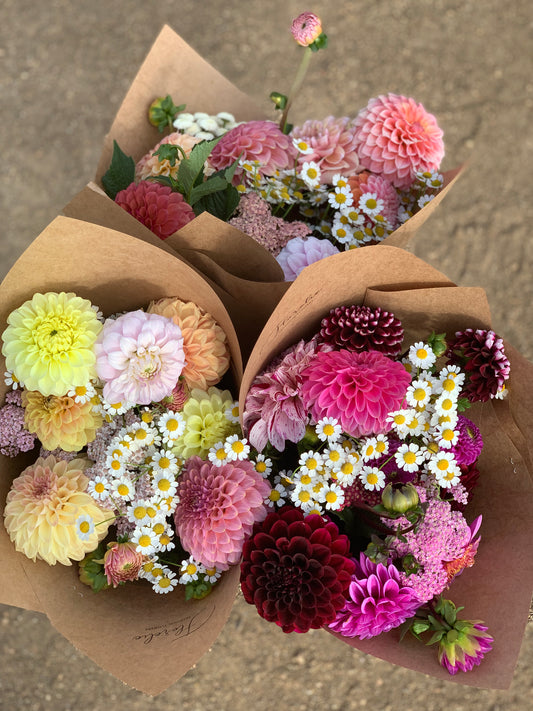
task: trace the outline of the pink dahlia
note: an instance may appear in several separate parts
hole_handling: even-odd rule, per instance
[[[457,620],[452,629],[444,633],[439,643],[438,657],[440,663],[453,676],[459,671],[467,672],[480,664],[485,654],[491,650],[494,640],[488,632],[488,628],[480,621]]]
[[[296,156],[296,150],[292,144],[292,140],[281,131],[277,124],[271,121],[251,121],[239,125],[224,134],[211,153],[209,160],[212,167],[218,170],[228,167],[237,159],[252,162],[256,161],[260,164],[259,172],[264,175],[272,175],[278,170],[284,170],[292,167]],[[239,182],[242,171],[237,169],[234,179],[235,185]]]
[[[250,461],[246,460],[216,466],[195,456],[189,459],[179,481],[179,502],[174,515],[176,529],[183,546],[194,558],[207,566],[225,570],[231,565],[239,562],[245,539],[251,534],[254,523],[263,521],[267,512],[264,500],[270,494],[270,486]]]
[[[438,170],[444,155],[443,133],[433,115],[428,113],[421,104],[416,103],[414,99],[390,93],[370,99],[366,108],[360,111],[354,122],[354,131],[355,145],[361,164],[365,168],[390,180],[394,186],[403,190],[410,187],[417,171],[425,171]]]
[[[97,375],[104,381],[103,395],[108,402],[115,403],[126,401],[144,405],[160,401],[166,397],[171,396],[185,364],[181,329],[169,319],[156,314],[148,314],[140,310],[122,315],[115,320],[108,319],[98,337],[95,347]]]
[[[332,417],[337,419],[346,433],[355,437],[386,432],[389,428],[386,422],[387,414],[400,408],[411,379],[401,363],[394,361],[377,351],[359,352],[340,350],[319,353],[310,365],[302,373],[301,397],[315,422],[325,417]]]
[[[144,180],[137,184],[132,182],[125,190],[118,192],[114,201],[163,240],[193,220],[196,214],[180,193],[172,191],[170,187],[151,180]]]
[[[401,583],[399,570],[391,563],[386,565],[374,563],[362,553],[358,563],[356,560],[356,571],[352,578],[345,606],[339,612],[335,621],[329,625],[330,629],[347,637],[370,638],[397,627],[414,614],[421,604],[410,587]]]
[[[326,239],[321,239],[312,236],[308,237],[296,237],[288,241],[276,258],[283,270],[286,281],[293,281],[301,272],[305,267],[324,258],[340,253],[337,247]]]
[[[373,175],[365,171],[356,176],[351,176],[348,180],[348,184],[352,192],[353,203],[357,208],[360,198],[366,194],[370,193],[383,202],[383,206],[380,213],[387,221],[392,229],[396,229],[398,225],[398,213],[400,205],[399,195],[390,180],[380,175]]]
[[[315,14],[308,11],[301,14],[293,20],[291,27],[291,33],[298,44],[304,47],[307,47],[317,40],[322,32],[322,27],[320,18]]]
[[[315,514],[305,516],[299,509],[287,506],[268,514],[263,523],[254,527],[253,535],[244,545],[241,569],[241,587],[245,600],[250,604],[255,604],[260,616],[280,626],[284,632],[306,632],[310,629],[316,629],[334,621],[339,610],[344,606],[350,580],[355,567],[349,552],[350,544],[346,535],[341,534],[334,523]]]
[[[161,175],[176,178],[182,155],[179,153],[173,167],[168,159],[160,160],[158,155],[154,155],[160,146],[168,144],[182,148],[186,156],[189,156],[195,145],[201,141],[197,138],[177,131],[166,136],[153,147],[148,153],[144,155],[136,165],[135,170],[135,176],[136,180],[145,180],[146,178],[159,176]]]
[[[337,118],[330,116],[323,120],[308,120],[301,126],[293,128],[291,132],[291,138],[304,140],[313,152],[298,156],[298,167],[303,168],[303,162],[315,161],[320,167],[322,183],[331,183],[335,174],[340,173],[345,176],[349,176],[362,170],[357,151],[357,146],[354,123],[349,117]]]
[[[138,579],[140,569],[142,565],[147,559],[142,553],[137,552],[137,544],[128,541],[123,543],[113,542],[107,544],[107,550],[104,556],[104,571],[106,575],[108,584],[115,588],[121,583]]]
[[[279,452],[285,449],[285,441],[298,442],[304,437],[308,416],[308,412],[303,403],[300,394],[302,373],[316,355],[317,347],[315,340],[307,343],[303,340],[286,350],[270,368],[255,378],[246,398],[243,419],[243,427],[252,446],[261,452],[269,441]]]

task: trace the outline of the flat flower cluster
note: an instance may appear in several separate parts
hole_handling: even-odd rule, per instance
[[[11,457],[40,445],[39,457],[16,478],[8,495],[4,514],[6,528],[17,550],[34,560],[39,558],[52,565],[80,561],[80,579],[97,590],[145,577],[157,593],[168,593],[180,583],[187,586],[187,596],[201,597],[208,593],[223,571],[239,560],[244,542],[254,523],[265,518],[270,486],[249,456],[250,448],[240,436],[238,406],[229,391],[215,387],[228,369],[230,360],[226,336],[214,319],[195,304],[171,297],[150,303],[147,309],[127,312],[104,319],[96,307],[74,293],[39,293],[10,314],[2,339],[6,366],[6,383],[12,387],[0,412],[0,446],[2,453]],[[224,460],[212,456],[220,445],[226,448]]]
[[[441,597],[456,575],[475,563],[481,516],[468,524],[464,512],[478,477],[476,463],[484,444],[478,427],[462,413],[473,403],[503,397],[510,368],[501,341],[492,331],[467,329],[449,338],[438,333],[404,347],[402,323],[391,312],[355,305],[335,308],[323,319],[318,334],[287,349],[254,379],[246,399],[242,422],[251,445],[259,452],[272,486],[268,503],[271,510],[264,522],[254,525],[253,534],[245,544],[240,580],[246,601],[256,604],[259,614],[290,632],[326,626],[346,637],[370,638],[404,624],[419,638],[429,631],[440,644],[439,659],[453,673],[477,665],[493,641],[483,628],[457,618],[455,606]],[[449,643],[462,638],[463,646]]]
[[[293,280],[306,265],[344,250],[380,242],[426,205],[443,186],[443,177],[439,171],[444,155],[443,133],[434,116],[412,98],[392,93],[376,96],[354,116],[310,119],[295,127],[287,122],[288,109],[305,76],[311,54],[328,45],[318,17],[312,13],[304,13],[295,19],[291,29],[294,39],[303,49],[303,59],[289,97],[273,91],[271,98],[283,114],[280,121],[260,120],[240,122],[226,110],[213,115],[201,112],[191,113],[175,106],[170,96],[154,100],[147,113],[152,124],[169,133],[135,164],[119,192],[107,192],[116,202],[164,239],[187,223],[205,209],[252,236],[278,259],[287,280]],[[205,198],[207,188],[199,183],[211,180],[211,189],[221,189],[217,202]],[[192,178],[196,188],[190,189]]]

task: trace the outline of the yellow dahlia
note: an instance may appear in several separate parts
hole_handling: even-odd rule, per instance
[[[82,472],[92,463],[85,459],[76,459],[66,462],[51,455],[45,459],[40,457],[34,464],[25,469],[19,477],[15,479],[8,494],[4,513],[6,529],[17,550],[34,561],[39,558],[52,565],[58,562],[65,565],[71,565],[71,560],[81,561],[87,553],[93,551],[106,534],[114,514],[110,511],[102,509],[86,491],[89,480]],[[94,524],[94,530],[83,540],[78,536],[76,522],[80,516],[88,516]]]
[[[194,388],[181,413],[185,421],[185,430],[171,450],[179,457],[185,459],[196,456],[206,459],[210,448],[227,437],[240,431],[238,425],[229,421],[224,412],[233,406],[233,399],[230,392],[212,387],[206,392]]]
[[[2,352],[6,358],[6,366],[28,390],[37,390],[43,394],[62,396],[72,388],[85,385],[96,376],[93,345],[102,327],[90,302],[72,293],[50,293],[36,294],[8,316],[8,327],[2,335],[3,343]]]
[[[212,316],[192,302],[185,302],[175,298],[167,298],[149,303],[148,312],[158,314],[167,317],[181,328],[183,339],[183,347],[186,364],[181,374],[190,388],[198,388],[203,390],[219,382],[229,366],[230,357],[225,333]]]
[[[44,448],[51,451],[58,448],[71,452],[78,451],[95,439],[96,431],[103,423],[102,416],[94,410],[92,402],[78,403],[71,397],[44,396],[40,392],[32,391],[24,391],[22,395],[22,403],[25,410],[25,425],[27,430],[38,437]]]

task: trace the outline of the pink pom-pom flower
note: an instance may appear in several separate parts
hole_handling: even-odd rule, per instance
[[[423,106],[411,98],[389,93],[371,99],[366,108],[360,111],[354,122],[354,132],[356,147],[361,165],[372,172],[386,177],[399,189],[408,189],[414,180],[416,171],[429,171],[438,169],[444,155],[443,131],[438,126],[436,118],[425,110]]]

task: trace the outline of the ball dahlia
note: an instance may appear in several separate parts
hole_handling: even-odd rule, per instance
[[[84,459],[74,459],[70,461],[59,461],[52,455],[46,458],[40,458],[32,465],[28,467],[14,481],[8,494],[4,513],[6,529],[16,549],[34,561],[38,558],[53,566],[56,562],[71,566],[71,560],[81,561],[86,553],[93,551],[105,536],[114,512],[100,508],[93,498],[86,492],[89,480],[83,472],[91,463]],[[78,537],[76,530],[76,521],[81,514],[90,517],[94,524],[94,531],[84,540]]]
[[[320,168],[321,183],[330,183],[338,172],[348,177],[362,170],[357,151],[357,144],[355,132],[355,125],[349,117],[337,118],[330,116],[322,120],[309,120],[300,126],[293,128],[290,134],[291,138],[305,141],[313,152],[298,156],[298,165],[301,171],[305,162],[316,162]]]
[[[29,390],[37,390],[44,395],[64,395],[72,388],[85,385],[95,377],[95,356],[93,350],[94,343],[102,327],[90,302],[72,293],[50,293],[36,294],[9,315],[7,321],[9,325],[2,335],[3,344],[2,352],[6,358],[6,368],[14,373],[18,380]]]
[[[377,351],[359,352],[341,350],[319,353],[302,374],[301,397],[306,408],[315,422],[325,417],[332,417],[337,419],[346,433],[355,437],[386,432],[389,428],[386,419],[390,412],[400,408],[411,379],[401,363],[392,360]]]
[[[340,534],[334,523],[315,514],[306,516],[298,509],[286,506],[279,510],[268,514],[263,523],[255,526],[251,537],[244,545],[241,569],[241,586],[245,600],[256,607],[260,616],[279,625],[286,632],[303,632],[321,627],[334,621],[337,614],[345,605],[345,598],[355,566],[349,555],[349,541],[346,535]]]
[[[220,170],[230,166],[237,159],[259,163],[259,172],[263,175],[274,175],[277,170],[284,170],[292,167],[296,156],[296,152],[291,139],[280,130],[277,124],[271,121],[251,121],[239,125],[227,132],[216,145],[209,158],[209,162],[214,169]],[[233,179],[235,184],[239,182],[242,172],[238,168]]]
[[[279,253],[276,258],[282,268],[286,281],[293,281],[301,272],[305,267],[313,263],[329,256],[339,254],[339,249],[326,239],[321,239],[311,236],[309,237],[297,237],[290,239]]]
[[[165,239],[190,222],[195,216],[193,209],[184,199],[181,193],[173,191],[170,187],[151,180],[146,180],[139,183],[132,183],[125,189],[117,193],[114,201],[159,237]]]
[[[172,320],[181,329],[185,359],[185,365],[181,374],[189,388],[199,388],[204,390],[218,382],[229,367],[230,356],[225,333],[212,316],[192,302],[185,302],[175,298],[166,298],[150,303],[147,312],[158,314]]]
[[[135,168],[135,177],[137,181],[145,180],[150,177],[165,176],[176,178],[180,163],[181,157],[180,152],[175,163],[172,167],[168,159],[160,160],[156,153],[160,146],[168,144],[182,148],[188,157],[195,145],[201,141],[199,139],[179,131],[175,131],[162,139],[157,145],[140,159]]]
[[[380,307],[373,309],[369,307],[353,305],[334,308],[321,322],[320,339],[339,349],[346,349],[358,351],[369,350],[375,350],[389,356],[394,356],[400,353],[404,335],[402,324],[391,312],[383,311]]]
[[[68,452],[78,452],[95,438],[97,429],[102,425],[102,416],[93,407],[92,402],[76,403],[74,398],[68,397],[45,396],[38,392],[24,390],[22,398],[22,403],[25,409],[25,422],[27,430],[36,435],[45,449],[52,451],[59,448]]]
[[[371,99],[366,107],[360,111],[354,122],[354,139],[361,166],[372,172],[389,179],[395,187],[404,190],[410,187],[417,171],[429,171],[438,169],[444,156],[443,132],[439,127],[435,117],[427,112],[421,104],[416,103],[414,99],[391,93]]]
[[[182,372],[185,362],[183,347],[183,340],[180,328],[169,319],[157,314],[150,314],[137,310],[121,316],[114,320],[107,320],[95,346],[97,375],[104,381],[103,395],[109,403],[129,401],[138,404],[148,404],[159,401],[171,394]]]
[[[339,612],[335,621],[329,625],[330,629],[347,637],[370,638],[397,627],[414,614],[421,604],[414,594],[412,589],[401,582],[399,570],[391,562],[387,565],[374,563],[365,555],[361,554],[350,584],[345,606]]]
[[[174,516],[176,529],[183,547],[196,559],[208,567],[216,567],[220,570],[225,570],[231,565],[239,562],[245,538],[251,534],[254,523],[263,521],[266,515],[264,500],[270,494],[270,486],[250,461],[246,460],[216,466],[197,457],[193,457],[188,460],[186,467],[179,480],[179,501]]]

